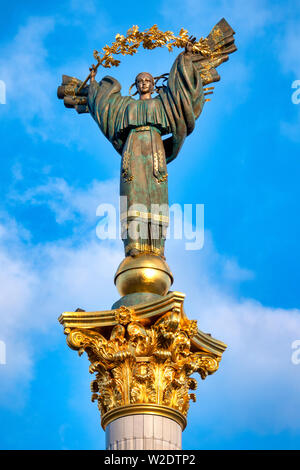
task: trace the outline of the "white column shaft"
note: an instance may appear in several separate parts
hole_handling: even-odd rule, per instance
[[[182,442],[182,431],[180,425],[173,420],[162,416],[147,414],[140,414],[138,415],[132,415],[119,418],[110,423],[106,428],[106,448],[109,450],[172,450],[181,450]]]

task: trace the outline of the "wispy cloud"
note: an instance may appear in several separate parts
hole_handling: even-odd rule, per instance
[[[62,73],[70,74],[77,72],[79,76],[86,76],[87,66],[80,56],[76,56],[76,68],[73,62],[73,58],[66,58],[63,64],[58,63],[54,66],[47,41],[50,36],[65,20],[57,16],[29,17],[19,29],[12,40],[1,44],[0,77],[6,83],[7,104],[1,108],[5,119],[15,118],[20,120],[28,134],[68,146],[74,142],[78,148],[88,147],[92,135],[84,127],[86,116],[77,116],[74,110],[68,112],[64,108],[62,102],[58,102],[56,91],[61,79]]]
[[[94,180],[86,190],[68,184],[65,179],[48,177],[42,185],[32,187],[24,191],[20,192],[12,188],[8,195],[8,199],[13,202],[20,204],[39,205],[45,205],[54,213],[56,222],[60,224],[72,221],[74,226],[79,219],[84,226],[87,231],[87,224],[95,223],[96,219],[96,210],[99,204],[111,202],[117,210],[118,206],[118,184],[120,183],[115,180],[110,180],[102,182]]]
[[[25,392],[35,374],[35,365],[43,351],[55,347],[62,332],[57,322],[58,315],[65,310],[74,310],[79,306],[88,310],[109,309],[117,294],[112,282],[113,276],[122,255],[121,247],[115,241],[105,245],[91,235],[88,239],[84,237],[80,246],[74,246],[70,239],[48,244],[33,246],[20,239],[0,242],[1,288],[0,305],[1,309],[0,318],[1,325],[0,339],[5,342],[7,349],[7,364],[0,369],[1,379],[0,401],[2,406],[17,407],[24,405],[27,397]],[[7,218],[5,224],[9,223]]]
[[[49,120],[53,114],[53,106],[49,92],[52,87],[53,79],[51,75],[50,70],[47,66],[47,51],[44,42],[50,32],[52,32],[55,26],[55,21],[53,17],[46,17],[42,18],[30,18],[26,24],[20,28],[13,41],[3,46],[0,62],[0,75],[6,83],[7,87],[7,104],[10,110],[13,109],[12,104],[17,107],[17,111],[29,131],[37,130],[39,126],[33,121],[38,117],[41,121]]]

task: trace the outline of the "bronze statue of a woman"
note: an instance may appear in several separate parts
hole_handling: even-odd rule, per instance
[[[187,43],[183,52],[178,55],[169,74],[166,84],[155,89],[155,80],[150,73],[138,73],[135,83],[139,97],[138,101],[131,96],[122,96],[120,82],[107,75],[98,83],[95,79],[96,71],[92,65],[89,85],[82,88],[82,82],[72,77],[64,76],[62,85],[58,90],[58,98],[64,98],[66,107],[73,107],[79,112],[89,112],[97,123],[103,133],[121,156],[120,195],[127,197],[126,209],[121,209],[121,224],[126,256],[135,256],[140,253],[150,253],[164,258],[164,246],[168,224],[168,183],[167,164],[176,158],[185,139],[194,129],[196,120],[201,114],[205,101],[205,94],[203,86],[221,79],[214,68],[228,59],[228,54],[236,50],[233,37],[234,31],[223,18],[206,39],[212,53],[210,60],[200,53],[193,53],[194,38]],[[151,97],[156,90],[157,96]]]

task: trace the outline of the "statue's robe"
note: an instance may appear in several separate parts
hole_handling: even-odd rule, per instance
[[[160,88],[155,98],[146,100],[137,100],[128,96],[121,96],[121,87],[118,81],[107,75],[98,83],[94,80],[89,87],[87,100],[89,111],[106,137],[122,157],[121,165],[120,196],[127,196],[127,207],[121,209],[122,235],[124,239],[126,255],[144,251],[148,251],[163,256],[166,231],[168,224],[168,203],[167,164],[177,156],[186,136],[192,132],[205,102],[200,72],[194,63],[191,56],[181,53],[175,61],[169,75],[167,85]],[[163,139],[168,133],[172,136]],[[136,231],[141,232],[137,236]]]

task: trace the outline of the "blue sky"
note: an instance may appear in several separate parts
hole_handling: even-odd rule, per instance
[[[221,81],[216,84],[212,101],[206,105],[194,132],[187,140],[179,156],[168,168],[170,203],[200,203],[205,205],[205,245],[201,251],[186,251],[182,241],[170,241],[167,247],[167,259],[175,277],[174,289],[186,293],[185,309],[190,318],[198,319],[199,328],[228,344],[219,372],[199,384],[196,404],[191,404],[188,427],[183,436],[184,449],[211,449],[300,448],[300,365],[291,363],[292,342],[300,338],[299,283],[299,180],[300,106],[292,102],[293,82],[300,79],[300,4],[295,1],[233,0],[151,2],[151,7],[116,1],[112,6],[97,0],[40,2],[30,1],[17,1],[12,8],[6,3],[1,4],[0,77],[6,84],[6,104],[0,104],[1,177],[0,236],[0,340],[6,343],[6,365],[0,364],[0,449],[104,449],[104,437],[97,408],[90,400],[88,361],[67,348],[62,330],[57,321],[60,312],[81,307],[90,310],[108,309],[118,297],[113,281],[113,275],[123,255],[121,241],[100,241],[96,236],[96,209],[99,203],[117,201],[120,160],[89,115],[78,116],[74,111],[65,109],[55,94],[63,73],[84,79],[93,60],[92,52],[111,42],[117,32],[123,33],[135,23],[144,29],[154,24],[177,33],[182,26],[197,36],[206,35],[223,16],[235,30],[238,50],[220,69]],[[169,71],[176,54],[158,50],[124,58],[120,67],[108,72],[120,81],[125,95],[138,72],[145,70],[157,75]],[[108,71],[100,70],[98,79]]]

